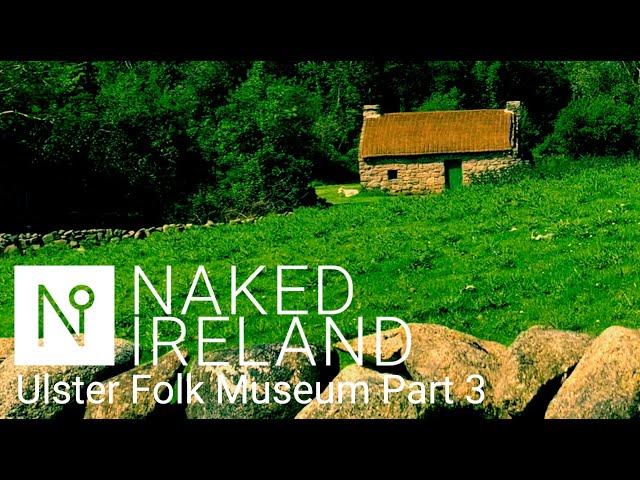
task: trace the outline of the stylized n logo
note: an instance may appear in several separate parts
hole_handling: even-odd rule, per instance
[[[78,327],[76,331],[51,294],[44,285],[40,284],[38,286],[38,338],[42,339],[43,345],[45,340],[44,329],[44,302],[46,300],[66,329],[71,334],[78,345],[83,344],[83,339],[75,336],[84,334],[85,312],[93,305],[95,297],[92,289],[85,285],[77,285],[69,292],[69,304],[78,311]],[[78,296],[83,298],[76,298],[77,293]]]
[[[50,266],[18,265],[14,268],[14,365],[101,365],[106,366],[115,364],[115,270],[113,266]]]

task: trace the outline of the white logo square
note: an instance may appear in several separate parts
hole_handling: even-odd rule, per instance
[[[15,365],[114,365],[115,312],[114,266],[16,266],[14,272],[14,307]]]

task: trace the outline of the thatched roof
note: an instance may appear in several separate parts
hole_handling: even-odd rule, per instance
[[[454,153],[497,152],[506,151],[512,149],[511,136],[513,113],[507,110],[473,110],[395,113],[386,114],[375,118],[365,118],[361,145],[361,153],[363,157],[402,156]]]

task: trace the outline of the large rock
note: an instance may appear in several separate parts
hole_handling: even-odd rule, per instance
[[[640,417],[640,331],[617,326],[605,330],[589,346],[572,373],[562,386],[549,405],[545,418],[584,419],[624,419]]]
[[[0,364],[0,418],[46,419],[64,416],[81,417],[83,408],[72,399],[69,403],[59,404],[52,401],[55,394],[53,387],[56,382],[64,381],[70,382],[78,378],[85,384],[95,381],[102,381],[110,377],[130,368],[133,364],[134,348],[132,343],[126,340],[115,339],[115,366],[15,366],[13,354]],[[37,377],[39,388],[43,388],[43,376],[48,373],[50,378],[49,389],[51,400],[46,404],[43,398],[44,394],[41,390],[38,400],[35,404],[25,404],[20,401],[18,395],[18,375],[23,375],[23,394],[26,399],[34,398]]]
[[[589,335],[540,327],[532,327],[519,335],[506,352],[495,389],[495,400],[502,412],[513,418],[518,417],[543,418],[550,401],[581,358],[592,339]]]
[[[14,338],[0,338],[0,364],[8,357],[13,354],[14,350]]]
[[[334,350],[331,355],[332,360],[330,368],[325,365],[325,350],[312,344],[311,348],[316,365],[312,366],[305,353],[288,353],[280,366],[275,366],[282,344],[255,345],[245,352],[245,361],[267,362],[267,366],[239,366],[238,350],[225,350],[209,352],[204,355],[204,361],[225,361],[230,363],[226,366],[204,366],[194,365],[190,370],[193,385],[201,381],[205,383],[199,391],[204,403],[193,402],[186,406],[187,418],[222,419],[292,419],[304,405],[292,398],[288,403],[278,404],[272,397],[276,395],[273,389],[277,382],[286,382],[293,389],[299,382],[307,382],[322,389],[335,377],[339,369],[339,358]],[[218,375],[223,375],[227,385],[233,392],[244,376],[247,383],[247,403],[243,405],[241,397],[231,403],[225,394],[218,403]],[[256,382],[258,400],[264,397],[267,382],[272,396],[269,403],[256,403],[252,396],[252,382]]]
[[[409,402],[407,389],[401,392],[395,392],[389,395],[388,402],[384,402],[384,382],[386,377],[391,389],[399,388],[399,382],[394,375],[385,374],[353,364],[348,366],[340,372],[322,393],[320,403],[316,398],[301,410],[295,419],[416,419],[420,417],[421,408]],[[340,390],[342,387],[342,402],[338,402]],[[354,397],[350,396],[353,390]],[[359,386],[356,382],[363,384]]]
[[[381,360],[387,362],[399,359],[402,351],[403,346],[402,327],[381,332]],[[363,352],[363,363],[369,365],[376,367],[376,334],[363,336],[362,354]],[[349,341],[349,345],[353,348],[354,352],[358,353],[358,338]],[[338,342],[333,345],[336,349],[345,352],[349,352],[342,342]]]
[[[171,384],[175,382],[178,373],[183,370],[183,365],[175,353],[171,351],[158,359],[157,365],[149,364],[142,365],[109,379],[108,382],[120,382],[114,390],[113,403],[104,402],[100,404],[88,404],[84,414],[84,419],[141,419],[171,411],[170,405],[156,403],[153,392],[154,386],[160,382]],[[149,388],[148,392],[137,392],[137,403],[133,403],[133,375],[151,375],[150,379],[140,380],[138,386]],[[158,391],[160,399],[166,399],[168,395],[167,388],[163,388]],[[188,360],[188,352],[184,349],[181,354]]]
[[[20,249],[17,245],[13,244],[9,245],[4,249],[4,254],[9,255],[16,255],[20,253]]]
[[[456,331],[441,325],[431,324],[409,324],[411,335],[411,346],[409,355],[405,362],[406,368],[413,379],[423,382],[443,382],[448,378],[452,383],[450,390],[451,404],[446,403],[444,388],[438,388],[434,405],[427,409],[427,414],[441,415],[449,413],[477,415],[487,417],[495,417],[500,413],[494,402],[493,391],[506,347],[498,343],[479,339],[470,335]],[[474,401],[480,399],[480,394],[473,388],[479,386],[479,380],[469,377],[473,375],[481,375],[483,382],[484,401],[475,405],[468,401],[467,396]]]

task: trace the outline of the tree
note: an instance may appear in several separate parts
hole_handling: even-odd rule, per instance
[[[257,61],[249,71],[247,78],[230,96],[227,104],[217,111],[217,128],[214,136],[216,156],[214,184],[207,191],[196,194],[193,199],[196,210],[201,218],[282,211],[301,205],[316,202],[315,193],[309,185],[317,152],[313,129],[314,121],[320,114],[321,100],[290,80],[279,78],[268,72],[267,64]]]

